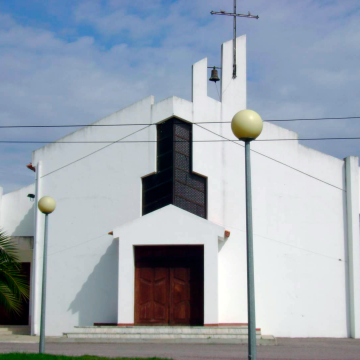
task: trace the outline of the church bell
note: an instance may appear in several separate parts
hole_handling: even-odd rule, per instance
[[[214,67],[211,72],[211,77],[210,75],[209,81],[212,81],[216,83],[216,82],[220,80],[219,75],[218,77],[218,72],[215,66]]]

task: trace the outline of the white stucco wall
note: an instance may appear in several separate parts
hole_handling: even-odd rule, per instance
[[[26,196],[29,194],[34,194],[34,183],[21,189],[13,192],[2,195],[0,203],[0,228],[3,228],[9,236],[34,236],[34,203]]]
[[[257,326],[262,328],[263,333],[278,336],[325,336],[348,337],[347,301],[346,294],[345,217],[344,209],[345,199],[344,192],[256,153],[252,153],[252,167],[255,268]],[[245,217],[244,149],[232,143],[223,143],[213,147],[195,144],[194,171],[208,176],[209,196],[209,220],[222,225],[231,232],[231,236],[221,250],[219,261],[220,296],[219,317],[221,323],[247,322],[246,288]],[[281,143],[254,143],[251,148],[313,176],[344,189],[344,165],[342,161],[308,149],[294,142]],[[291,132],[266,124],[262,138],[290,138],[294,136]],[[232,139],[229,127],[225,124],[222,128],[214,131]],[[209,138],[205,131],[197,136]],[[232,286],[233,282],[243,285]]]
[[[95,322],[112,323],[117,322],[117,288],[118,244],[107,233],[115,227],[141,216],[141,177],[155,171],[155,148],[153,143],[146,143],[139,145],[131,144],[115,144],[66,167],[64,166],[106,145],[103,144],[75,145],[54,144],[36,151],[33,156],[33,164],[43,161],[38,189],[42,196],[50,195],[57,201],[57,208],[49,218],[48,296],[47,307],[46,330],[48,335],[58,335],[66,331],[71,331],[75,325],[91,325]],[[151,123],[153,97],[150,97],[104,119],[103,123],[122,123],[132,121],[140,123]],[[91,139],[119,139],[137,130],[132,127],[117,127],[113,128],[87,128],[68,136],[66,140]],[[131,137],[131,140],[155,139],[156,127],[151,127],[148,132],[143,131]],[[36,241],[40,244],[43,237],[43,217],[39,216],[39,228]],[[34,327],[37,334],[39,329],[40,314],[37,310]],[[40,305],[40,295],[36,300],[38,309]],[[51,173],[58,168],[62,170]]]
[[[344,162],[298,144],[296,140],[283,142],[254,142],[251,147],[258,152],[252,152],[253,202],[257,325],[265,335],[301,337],[349,337],[346,249],[346,210]],[[122,143],[105,147],[105,144],[50,144],[33,153],[33,165],[42,162],[38,193],[53,196],[57,202],[57,209],[50,217],[49,237],[47,335],[59,335],[78,325],[91,325],[95,322],[116,323],[118,314],[118,242],[106,234],[111,230],[141,217],[141,177],[156,171],[156,143]],[[230,238],[218,247],[218,322],[223,323],[247,323],[246,286],[244,150],[237,142],[203,143],[193,144],[193,171],[208,177],[208,220],[232,232]],[[232,81],[230,71],[232,51],[231,41],[223,44],[222,103],[207,97],[207,60],[202,60],[193,66],[193,102],[173,97],[154,104],[154,97],[147,98],[101,120],[98,124],[137,123],[157,123],[173,116],[192,122],[211,121],[229,122],[235,112],[246,107],[246,58],[245,37],[239,37],[238,78]],[[125,140],[156,140],[156,127],[128,127],[87,127],[67,136],[66,141],[117,140],[141,130]],[[234,140],[229,123],[193,125],[194,140],[220,139],[203,128],[207,129]],[[297,134],[266,122],[261,138],[297,138]],[[39,217],[37,239],[41,245],[43,226]],[[37,315],[34,326],[40,321]]]

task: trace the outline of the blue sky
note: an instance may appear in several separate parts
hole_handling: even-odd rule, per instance
[[[230,18],[210,15],[211,10],[231,10],[233,0],[0,0],[0,124],[55,124],[90,123],[149,95],[154,95],[157,101],[172,95],[190,99],[191,64],[207,56],[210,64],[219,65],[221,43],[232,38],[232,23]],[[253,108],[265,118],[278,118],[360,116],[359,88],[360,80],[360,2],[356,0],[321,1],[307,0],[238,0],[238,11],[259,14],[260,20],[238,19],[238,34],[247,34],[248,82],[248,108]],[[36,145],[0,145],[0,184],[7,193],[33,182],[33,174],[25,168]],[[360,136],[360,120],[315,123],[310,122],[285,124],[289,128],[298,132],[301,137],[348,136]],[[1,140],[54,140],[71,130],[2,130],[0,135]],[[350,155],[360,155],[360,141],[312,142],[306,145],[340,158]],[[216,97],[215,87],[210,86],[210,95]]]

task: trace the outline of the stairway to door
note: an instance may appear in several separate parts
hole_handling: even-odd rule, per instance
[[[203,246],[139,246],[135,248],[135,325],[203,325],[204,321],[204,253]]]

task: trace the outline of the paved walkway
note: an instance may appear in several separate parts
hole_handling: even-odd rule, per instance
[[[50,354],[77,355],[85,355],[85,354],[109,357],[151,357],[156,356],[164,358],[171,358],[175,360],[199,360],[205,359],[209,360],[222,359],[247,359],[247,345],[219,344],[190,344],[178,343],[174,344],[164,343],[111,343],[107,344],[101,343],[80,343],[58,342],[49,342],[46,346],[46,352]],[[290,360],[360,360],[360,340],[346,339],[300,339],[278,338],[278,346],[258,346],[258,360],[279,360],[283,359]],[[0,353],[17,352],[38,352],[38,344],[34,343],[16,343],[0,342]]]

